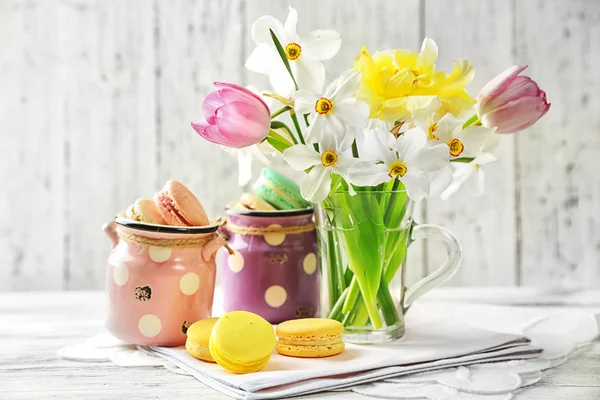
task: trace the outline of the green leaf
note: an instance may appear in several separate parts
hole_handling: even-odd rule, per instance
[[[451,159],[450,162],[468,163],[472,162],[475,159],[472,157],[463,157],[461,158]]]
[[[282,152],[293,145],[287,140],[283,137],[274,131],[272,129],[267,137],[267,142],[272,145],[275,149],[282,153],[284,153]]]
[[[294,143],[294,144],[298,144],[297,140],[293,134],[290,128],[284,123],[280,121],[272,121],[270,125],[271,129],[283,129],[287,131],[291,138]]]
[[[269,29],[271,37],[280,56],[288,72],[294,83],[296,90],[300,89],[299,88],[297,83],[293,75],[288,59],[282,46],[279,40],[271,29]]]

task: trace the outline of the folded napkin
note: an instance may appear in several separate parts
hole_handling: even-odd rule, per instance
[[[532,358],[540,353],[541,349],[531,346],[528,339],[521,335],[494,332],[476,328],[452,318],[442,318],[408,325],[406,335],[402,339],[386,344],[374,346],[361,346],[348,344],[344,353],[334,357],[318,359],[307,359],[287,357],[274,353],[265,369],[257,373],[242,375],[231,374],[215,364],[202,362],[190,356],[184,348],[148,347],[148,351],[167,360],[191,374],[206,385],[235,398],[258,399],[270,399],[311,393],[341,388],[403,375],[462,365],[492,361]]]

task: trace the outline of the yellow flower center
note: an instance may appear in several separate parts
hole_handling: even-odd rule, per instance
[[[449,144],[450,150],[450,154],[455,157],[459,156],[464,150],[464,146],[460,140],[458,139],[453,139]]]
[[[437,123],[433,123],[429,128],[429,139],[432,140],[439,140],[439,137],[434,134],[435,131],[437,131],[438,127]]]
[[[333,107],[333,103],[328,99],[323,97],[318,100],[317,101],[315,105],[315,111],[320,114],[324,115],[330,113]]]
[[[321,161],[323,166],[328,167],[332,166],[336,164],[338,160],[338,156],[335,152],[331,150],[328,150],[323,153],[321,157]]]
[[[388,175],[390,178],[395,178],[402,177],[406,174],[407,170],[407,166],[399,161],[395,161],[390,167],[389,165],[389,171],[390,171]]]
[[[286,55],[289,60],[296,60],[301,54],[301,46],[296,43],[290,43],[286,46],[285,51]]]

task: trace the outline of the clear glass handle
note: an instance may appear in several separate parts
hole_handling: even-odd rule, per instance
[[[462,248],[457,238],[448,230],[440,226],[428,224],[414,225],[411,238],[414,241],[421,239],[433,239],[441,241],[446,248],[448,257],[444,264],[432,273],[415,283],[407,289],[404,300],[404,310],[406,311],[414,302],[418,298],[432,289],[446,283],[456,272],[461,264],[462,256]]]

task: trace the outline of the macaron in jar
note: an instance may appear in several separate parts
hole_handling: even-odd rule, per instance
[[[223,293],[223,307],[225,312],[240,310],[256,313],[271,323],[279,323],[287,320],[317,316],[319,311],[320,277],[318,265],[316,232],[313,220],[313,210],[300,195],[299,189],[292,181],[270,169],[264,169],[254,186],[254,194],[247,193],[236,203],[226,209],[227,221],[221,232],[228,237],[228,246],[233,252],[220,251],[217,258]]]
[[[190,191],[178,182],[171,181],[155,196],[155,200],[139,199],[127,209],[124,215],[105,225],[104,230],[111,240],[112,248],[107,263],[106,286],[109,304],[106,326],[115,337],[132,344],[159,346],[176,346],[185,344],[187,328],[196,321],[210,317],[212,310],[216,273],[215,255],[218,249],[226,244],[224,238],[216,233],[218,226],[209,222],[200,203]]]

